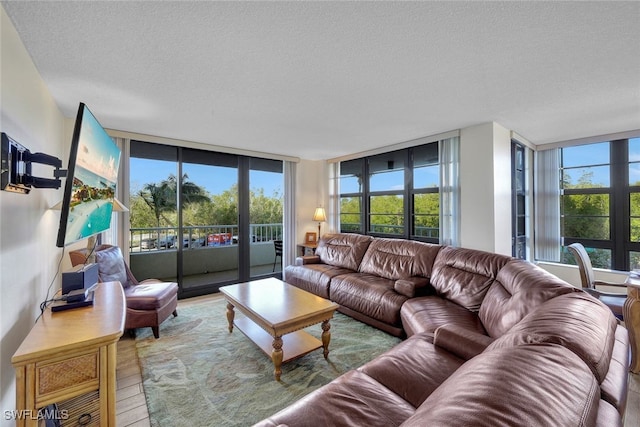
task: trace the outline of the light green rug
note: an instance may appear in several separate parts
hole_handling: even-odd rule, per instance
[[[152,426],[171,427],[190,426],[249,426],[271,415],[344,373],[360,366],[399,343],[399,339],[339,313],[331,321],[331,338],[329,359],[325,360],[320,349],[282,366],[281,382],[274,381],[272,360],[236,328],[233,333],[229,334],[225,312],[226,302],[220,298],[178,306],[179,317],[171,317],[161,325],[159,340],[154,339],[149,328],[137,330],[136,346],[142,370],[144,388]],[[319,338],[322,332],[319,324],[305,330]],[[236,310],[236,316],[243,315]]]

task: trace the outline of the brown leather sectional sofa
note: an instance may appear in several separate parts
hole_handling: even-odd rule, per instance
[[[396,335],[407,335],[408,339],[361,367],[347,373],[262,422],[257,426],[463,426],[622,426],[627,396],[629,353],[629,336],[607,307],[587,294],[528,262],[486,252],[400,240],[374,238],[352,234],[323,235],[314,257],[301,257],[285,270],[285,281],[339,303],[342,312]]]

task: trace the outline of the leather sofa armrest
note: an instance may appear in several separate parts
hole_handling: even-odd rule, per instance
[[[493,338],[464,328],[456,325],[448,324],[440,327],[435,330],[434,339],[434,344],[452,353],[465,360],[469,360],[481,353],[493,342]]]
[[[313,264],[317,264],[321,262],[319,256],[313,255],[311,256],[305,256],[297,257],[296,260],[295,265],[302,266],[300,265]]]
[[[400,294],[409,297],[407,298],[412,298],[416,296],[421,293],[420,290],[424,289],[430,285],[430,279],[423,277],[415,276],[407,278],[396,280],[394,284],[394,290]]]

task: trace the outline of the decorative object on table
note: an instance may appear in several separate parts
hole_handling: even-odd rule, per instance
[[[314,232],[307,232],[305,235],[305,244],[309,244],[314,245],[312,244],[317,244],[317,237],[318,235]]]

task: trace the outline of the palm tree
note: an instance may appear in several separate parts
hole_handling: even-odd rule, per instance
[[[153,183],[147,183],[139,193],[140,196],[152,210],[156,219],[156,223],[157,227],[160,227],[160,219],[164,218],[166,222],[170,222],[162,215],[166,212],[170,212],[175,211],[176,207],[175,197],[175,193],[170,191],[170,189],[165,185]]]
[[[156,219],[157,227],[160,227],[160,219],[164,219],[167,224],[172,223],[163,214],[177,211],[177,177],[171,173],[168,178],[162,181],[158,184],[154,183],[147,183],[139,194],[145,202],[153,211]],[[188,181],[188,175],[184,174],[182,178],[182,193],[185,205],[187,204],[204,202],[210,200],[203,188],[192,182]]]
[[[181,187],[184,204],[198,203],[207,201],[211,201],[203,188],[188,180],[188,175],[183,173],[182,180],[182,185]],[[171,173],[166,180],[162,181],[161,185],[165,186],[173,191],[173,195],[176,193],[177,185],[177,177]]]

